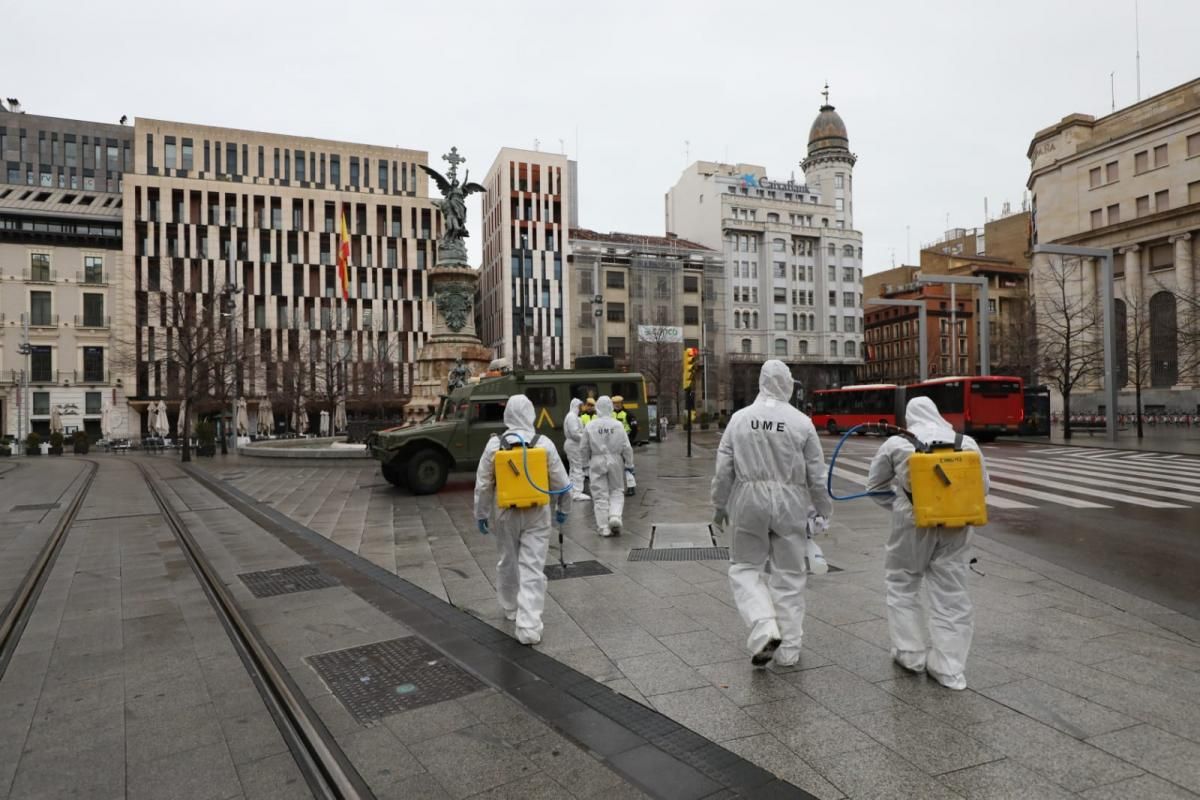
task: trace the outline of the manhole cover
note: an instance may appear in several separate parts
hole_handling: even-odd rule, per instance
[[[41,504],[31,504],[14,506],[10,509],[10,513],[26,511],[42,511],[55,509],[59,507],[59,503],[45,503]]]
[[[444,655],[417,637],[409,636],[309,657],[305,659],[358,722],[366,724],[403,711],[463,696],[484,688],[482,683],[461,669]]]
[[[340,584],[336,580],[322,572],[318,567],[311,565],[302,565],[277,569],[240,574],[239,577],[255,597],[261,598],[336,586]]]
[[[544,572],[548,580],[558,580],[568,578],[590,577],[611,574],[611,570],[596,560],[585,560],[567,564],[565,570],[561,564],[555,563],[545,565]]]
[[[630,550],[628,557],[628,561],[729,561],[729,548],[721,546],[716,547],[692,547],[650,548],[638,548]]]

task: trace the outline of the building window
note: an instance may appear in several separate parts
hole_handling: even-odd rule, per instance
[[[1091,228],[1095,229],[1103,226],[1103,209],[1095,209],[1090,212],[1090,218]]]
[[[607,319],[610,322],[625,322],[625,307],[624,303],[614,302],[609,302],[606,307]]]
[[[742,353],[747,354],[752,353],[752,340],[748,338],[743,338],[740,344]]]
[[[164,168],[169,169],[175,169],[177,162],[176,142],[175,137],[168,136],[164,138]]]
[[[1149,166],[1149,151],[1142,151],[1135,154],[1135,174],[1139,174],[1148,170]]]
[[[844,188],[844,173],[836,173],[834,177],[834,189],[840,189]]]
[[[352,156],[349,161],[350,165],[350,186],[355,187],[359,187],[360,177],[360,171],[359,158]]]
[[[684,325],[698,325],[700,321],[699,316],[699,306],[683,306]]]
[[[849,283],[854,282],[855,278],[855,272],[854,268],[850,267],[845,267],[843,270],[843,282]]]
[[[1101,167],[1095,167],[1089,170],[1089,188],[1098,188],[1102,183],[1102,171]]]
[[[32,253],[30,256],[30,280],[40,282],[50,282],[51,278],[50,265],[50,256],[46,253]]]
[[[104,282],[103,271],[103,257],[99,256],[84,256],[83,260],[84,264],[83,281],[86,284],[101,284]]]
[[[837,307],[837,292],[831,290],[828,294],[828,300],[831,307]]]
[[[336,186],[340,186],[340,156],[336,155],[329,155],[330,182]]]
[[[100,415],[102,412],[102,392],[85,392],[85,415]]]
[[[50,396],[49,392],[33,392],[32,411],[32,416],[48,416],[50,413]]]
[[[1150,199],[1149,195],[1144,195],[1136,198],[1136,216],[1141,217],[1150,213]]]
[[[1200,181],[1195,181],[1188,184],[1188,203],[1190,204],[1200,202]]]
[[[1109,183],[1116,182],[1119,178],[1119,162],[1115,161],[1106,164],[1105,171],[1106,169],[1106,182]]]
[[[779,356],[788,356],[788,343],[786,339],[779,338],[774,340],[774,355]]]
[[[777,287],[773,291],[774,303],[787,303],[787,288]]]
[[[83,347],[83,381],[87,383],[104,383],[104,350],[100,347]]]
[[[787,270],[786,263],[781,261],[773,262],[773,274],[775,278],[787,279]]]
[[[835,210],[840,212],[844,210],[844,198],[835,198]]]
[[[1163,190],[1155,193],[1155,212],[1161,212],[1169,209],[1169,190]]]
[[[851,308],[855,306],[855,296],[853,292],[843,292],[843,307]]]
[[[772,240],[772,252],[785,252],[786,248],[786,243],[784,239],[777,238]]]
[[[237,173],[237,143],[226,143],[226,149],[224,170],[226,175],[233,175]]]
[[[35,383],[49,383],[54,381],[52,366],[52,350],[50,346],[32,346],[30,353],[30,380]],[[48,413],[48,409],[41,413]]]
[[[1160,291],[1151,297],[1149,304],[1150,334],[1151,382],[1152,387],[1170,387],[1176,384],[1178,378],[1176,301],[1172,292]]]
[[[787,313],[776,313],[774,316],[774,330],[786,331],[788,327]]]
[[[621,289],[625,288],[625,273],[618,271],[606,271],[606,288]]]
[[[83,325],[90,328],[103,327],[104,323],[104,296],[101,294],[89,293],[83,293]]]
[[[685,275],[683,278],[683,291],[686,293],[695,293],[699,292],[699,277],[695,275]]]
[[[1168,144],[1163,144],[1155,147],[1153,151],[1155,168],[1166,166],[1168,162]]]
[[[1120,208],[1119,204],[1114,204],[1107,207],[1107,219],[1109,226],[1120,222]]]
[[[30,291],[31,312],[30,317],[30,324],[37,326],[50,326],[54,324],[52,313],[52,296],[50,292]]]
[[[388,190],[389,182],[388,184],[389,173],[387,160],[382,159],[377,163],[378,173],[378,185],[381,190],[385,192]]]
[[[1174,269],[1174,257],[1173,246],[1170,244],[1160,244],[1150,247],[1150,270],[1154,271],[1170,269]]]
[[[625,358],[626,354],[626,337],[608,337],[607,342],[608,354],[614,358],[619,359]]]

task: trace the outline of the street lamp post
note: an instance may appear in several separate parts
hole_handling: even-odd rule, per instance
[[[1072,256],[1083,258],[1097,258],[1102,260],[1102,297],[1104,362],[1106,407],[1106,437],[1115,442],[1117,438],[1117,405],[1118,389],[1116,381],[1115,356],[1116,350],[1115,298],[1113,263],[1113,248],[1099,248],[1046,244],[1040,244],[1033,247],[1033,254]]]
[[[928,379],[927,347],[926,329],[927,325],[927,312],[925,300],[915,300],[884,298],[868,298],[867,305],[875,306],[898,306],[916,308],[918,312],[918,336],[919,378],[922,383]]]
[[[980,376],[990,376],[990,334],[989,325],[990,313],[988,307],[988,278],[984,276],[966,276],[932,275],[930,276],[918,276],[916,280],[921,284],[950,284],[952,291],[956,284],[967,284],[979,287],[980,295],[980,331],[979,335],[980,351]],[[952,341],[957,335],[952,323]],[[952,314],[955,308],[952,294]]]

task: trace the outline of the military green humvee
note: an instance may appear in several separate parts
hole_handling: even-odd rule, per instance
[[[562,455],[564,440],[562,425],[572,398],[580,398],[621,395],[631,424],[637,421],[634,445],[648,441],[649,431],[645,384],[641,374],[599,370],[519,371],[481,380],[445,395],[438,412],[419,424],[375,432],[368,437],[367,445],[372,456],[381,462],[383,476],[395,486],[405,486],[415,494],[431,494],[441,490],[450,471],[474,471],[489,438],[504,431],[504,405],[511,395],[523,393],[534,403],[537,433],[550,438]]]

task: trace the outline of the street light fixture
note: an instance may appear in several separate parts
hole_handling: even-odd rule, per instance
[[[1105,381],[1104,391],[1106,399],[1106,437],[1114,443],[1117,439],[1117,404],[1118,390],[1116,382],[1115,357],[1116,351],[1115,298],[1113,262],[1113,248],[1101,248],[1045,244],[1033,246],[1032,254],[1058,255],[1100,259],[1102,264],[1101,286],[1102,290],[1104,367]]]
[[[988,296],[988,278],[984,276],[964,276],[934,275],[932,276],[917,276],[916,281],[920,284],[951,284],[952,292],[955,285],[964,284],[978,286],[980,291],[980,330],[979,334],[980,352],[980,376],[990,376],[990,342]],[[952,337],[956,337],[958,332],[951,330]],[[954,299],[952,294],[951,303],[954,309]]]
[[[924,300],[913,300],[886,298],[869,298],[866,304],[872,306],[898,306],[916,308],[918,312],[918,336],[919,378],[922,383],[928,379],[927,349],[927,339],[926,335],[927,319],[926,304]]]

